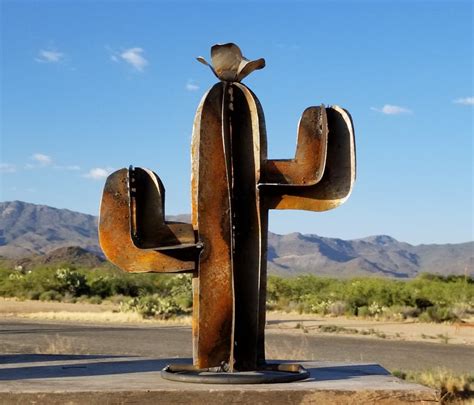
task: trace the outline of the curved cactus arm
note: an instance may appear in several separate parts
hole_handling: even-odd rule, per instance
[[[262,187],[266,200],[267,208],[272,209],[297,209],[315,211],[326,211],[337,207],[347,200],[352,190],[356,174],[356,165],[354,131],[351,116],[347,111],[337,106],[326,108],[328,127],[328,138],[326,162],[321,180],[316,185],[296,187],[294,186]]]
[[[142,249],[167,250],[171,248],[175,249],[191,247],[195,247],[195,238],[193,228],[191,224],[165,221],[165,208],[164,204],[165,196],[165,189],[159,177],[151,170],[144,168],[136,168],[130,167],[128,177],[130,198],[131,234],[132,240],[135,246]]]
[[[164,189],[157,175],[147,169],[120,169],[109,176],[106,181],[101,203],[99,222],[99,242],[104,253],[109,260],[123,270],[130,272],[171,272],[194,271],[195,266],[197,246],[194,242],[194,232],[192,225],[183,223],[167,223],[163,221],[164,215],[164,207],[163,203]]]
[[[309,107],[303,113],[298,126],[298,132],[296,152],[294,159],[279,160],[269,160],[265,161],[262,171],[262,178],[259,185],[284,186],[302,186],[313,185],[319,182],[322,177],[326,160],[328,129],[326,111],[324,105],[317,107]]]

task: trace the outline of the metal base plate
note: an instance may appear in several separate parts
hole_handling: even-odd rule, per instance
[[[213,384],[257,384],[284,383],[302,380],[307,378],[311,375],[305,368],[297,364],[267,364],[254,371],[242,371],[228,372],[219,367],[207,369],[199,369],[191,365],[177,364],[166,366],[161,372],[162,378],[173,381],[190,383]]]

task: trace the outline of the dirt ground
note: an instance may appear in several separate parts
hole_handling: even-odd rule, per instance
[[[272,333],[313,334],[334,334],[371,339],[382,339],[406,341],[430,342],[444,344],[457,344],[474,345],[474,323],[470,322],[454,324],[439,324],[410,321],[401,322],[341,317],[324,317],[316,315],[290,313],[268,312],[267,317],[267,332]],[[46,302],[38,301],[22,301],[0,298],[0,317],[10,317],[43,320],[49,320],[71,322],[109,323],[154,323],[179,324],[190,325],[191,321],[189,317],[171,321],[144,320],[136,313],[120,313],[118,304],[106,303],[99,304]]]
[[[290,333],[327,334],[335,334],[367,338],[384,339],[404,341],[411,341],[474,345],[474,323],[470,322],[459,324],[444,323],[440,324],[411,321],[389,321],[340,317],[324,317],[315,315],[269,312],[267,316],[267,330]]]

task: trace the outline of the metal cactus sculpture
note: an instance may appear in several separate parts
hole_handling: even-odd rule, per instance
[[[216,368],[229,373],[265,369],[264,329],[265,319],[268,209],[296,209],[323,211],[337,207],[349,197],[355,178],[355,150],[352,120],[348,112],[339,107],[309,107],[303,112],[298,129],[296,153],[293,159],[273,160],[267,159],[267,145],[264,116],[261,105],[252,91],[240,81],[254,70],[265,67],[264,59],[248,61],[234,43],[211,47],[212,66],[201,57],[197,60],[209,66],[219,80],[204,96],[197,110],[194,122],[192,144],[192,224],[165,221],[165,189],[158,176],[150,170],[141,168],[121,169],[110,175],[106,182],[101,204],[99,230],[100,243],[108,259],[127,272],[193,272],[193,370]]]

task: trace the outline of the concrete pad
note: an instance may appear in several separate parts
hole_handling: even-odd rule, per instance
[[[170,363],[192,362],[188,359],[160,359],[137,357],[80,355],[30,355],[10,354],[0,356],[0,404],[86,404],[90,405],[121,404],[253,404],[413,404],[438,403],[436,392],[426,387],[406,382],[392,376],[387,370],[376,364],[352,364],[321,362],[299,362],[311,372],[311,377],[304,381],[280,384],[236,385],[218,385],[181,383],[164,380],[160,376],[161,369]]]

